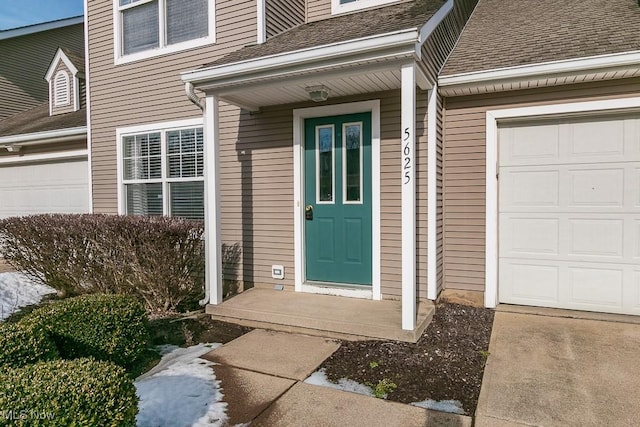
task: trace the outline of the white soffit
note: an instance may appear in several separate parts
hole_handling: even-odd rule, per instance
[[[460,96],[514,90],[526,89],[605,80],[609,80],[635,77],[640,75],[640,51],[630,52],[567,60],[474,72],[440,77],[438,83],[442,94],[446,96]]]

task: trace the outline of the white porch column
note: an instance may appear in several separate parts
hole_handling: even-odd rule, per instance
[[[416,326],[416,214],[415,153],[416,90],[416,73],[414,64],[409,64],[401,67],[401,139],[402,161],[401,165],[402,199],[402,243],[401,247],[402,271],[402,330],[414,330]]]
[[[209,290],[209,304],[222,304],[223,293],[222,270],[222,254],[220,221],[219,158],[219,108],[217,96],[207,95],[206,100],[206,106],[204,116],[204,179],[205,221],[205,250],[206,258],[205,275],[206,285]]]

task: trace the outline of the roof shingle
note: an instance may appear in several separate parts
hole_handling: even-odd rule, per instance
[[[14,115],[0,121],[0,137],[34,133],[86,126],[86,109],[82,108],[78,111],[50,116],[49,113],[49,102]]]
[[[456,47],[447,61],[441,74],[445,76],[517,66],[640,50],[640,8],[636,0],[590,0],[570,1],[548,0],[480,0],[460,38]]]
[[[202,67],[205,68],[237,62],[309,48],[402,30],[421,27],[430,19],[445,2],[445,0],[416,0],[334,17],[298,26],[269,39],[264,44],[246,46]]]

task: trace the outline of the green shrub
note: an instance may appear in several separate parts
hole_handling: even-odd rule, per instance
[[[32,325],[7,323],[0,323],[0,366],[13,367],[18,367],[41,361],[56,359],[59,355],[55,344],[46,332]]]
[[[178,218],[104,215],[69,215],[57,214],[7,218],[0,221],[0,253],[11,265],[35,280],[55,288],[63,297],[92,293],[126,294],[133,295],[144,303],[146,310],[151,314],[162,314],[176,310],[181,301],[193,294],[204,294],[204,246],[201,239],[204,229],[203,223]]]
[[[24,318],[20,322],[45,330],[55,342],[62,357],[68,359],[80,357],[93,357],[99,360],[111,361],[123,366],[131,365],[145,350],[148,339],[147,318],[143,307],[134,297],[122,295],[111,295],[95,294],[70,298],[39,308]]]
[[[89,359],[77,359],[72,361],[58,360],[38,363],[20,368],[10,368],[0,369],[0,414],[0,425],[23,426],[97,426],[135,426],[138,400],[133,382],[124,369],[110,362],[102,362]]]

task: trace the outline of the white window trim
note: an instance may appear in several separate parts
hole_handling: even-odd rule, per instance
[[[363,145],[364,127],[362,120],[358,122],[343,123],[342,128],[342,183],[343,181],[342,190],[342,203],[349,205],[362,205],[364,201],[363,192],[363,177],[364,173],[363,154],[364,149]],[[360,126],[359,164],[360,168],[359,185],[360,194],[359,195],[359,200],[355,201],[347,201],[347,164],[346,157],[347,159],[346,136],[346,127],[351,125],[356,125]]]
[[[158,48],[126,55],[122,54],[122,38],[121,11],[133,7],[133,5],[119,6],[119,0],[113,0],[113,23],[114,45],[114,61],[115,65],[124,64],[169,54],[213,44],[216,42],[215,7],[215,0],[208,0],[208,36],[170,45],[164,45],[165,33],[165,0],[159,0],[159,17],[160,25],[159,29],[160,33],[160,47]],[[141,0],[135,3],[136,6],[156,0]]]
[[[505,119],[550,117],[569,114],[596,114],[601,112],[630,110],[637,111],[640,107],[640,97],[581,102],[492,110],[486,111],[486,210],[485,229],[486,233],[485,248],[485,307],[492,308],[497,306],[499,300],[498,289],[498,210],[498,131],[499,121]]]
[[[304,234],[304,151],[302,143],[304,139],[304,121],[307,118],[371,112],[371,125],[372,201],[372,284],[371,291],[355,291],[348,289],[331,288],[328,292],[334,295],[378,300],[382,300],[381,283],[381,272],[380,185],[380,100],[366,101],[297,109],[293,110],[294,172],[294,246],[295,268],[295,291],[317,293],[321,291],[311,285],[306,284]]]
[[[398,2],[398,0],[357,0],[353,2],[342,4],[341,5],[340,0],[331,0],[331,11],[332,15],[345,13],[367,8],[378,6],[390,3]]]
[[[315,127],[315,163],[316,167],[315,174],[315,182],[316,204],[321,205],[331,205],[335,204],[335,181],[336,177],[335,170],[335,159],[336,155],[335,144],[335,127],[332,123],[327,125],[319,125]],[[319,143],[320,145],[319,131],[323,128],[330,128],[332,141],[331,142],[332,162],[331,166],[332,182],[332,199],[329,201],[320,201],[320,150]]]
[[[71,104],[71,89],[70,91],[71,80],[68,72],[64,70],[59,70],[55,75],[52,81],[53,93],[54,102],[53,103],[54,107],[62,107],[67,106]],[[59,101],[59,93],[57,85],[57,79],[62,76],[66,79],[65,96],[65,101]]]
[[[203,127],[203,117],[198,118],[176,121],[149,124],[116,128],[117,164],[117,189],[118,211],[118,215],[126,215],[126,196],[125,185],[139,183],[163,183],[163,216],[169,215],[169,199],[168,195],[169,183],[174,182],[187,182],[204,181],[204,176],[200,177],[186,178],[168,178],[166,169],[167,165],[166,139],[164,135],[167,131],[184,129],[196,127]],[[140,180],[124,180],[123,173],[123,137],[152,132],[161,132],[161,139],[162,177],[158,179]]]

